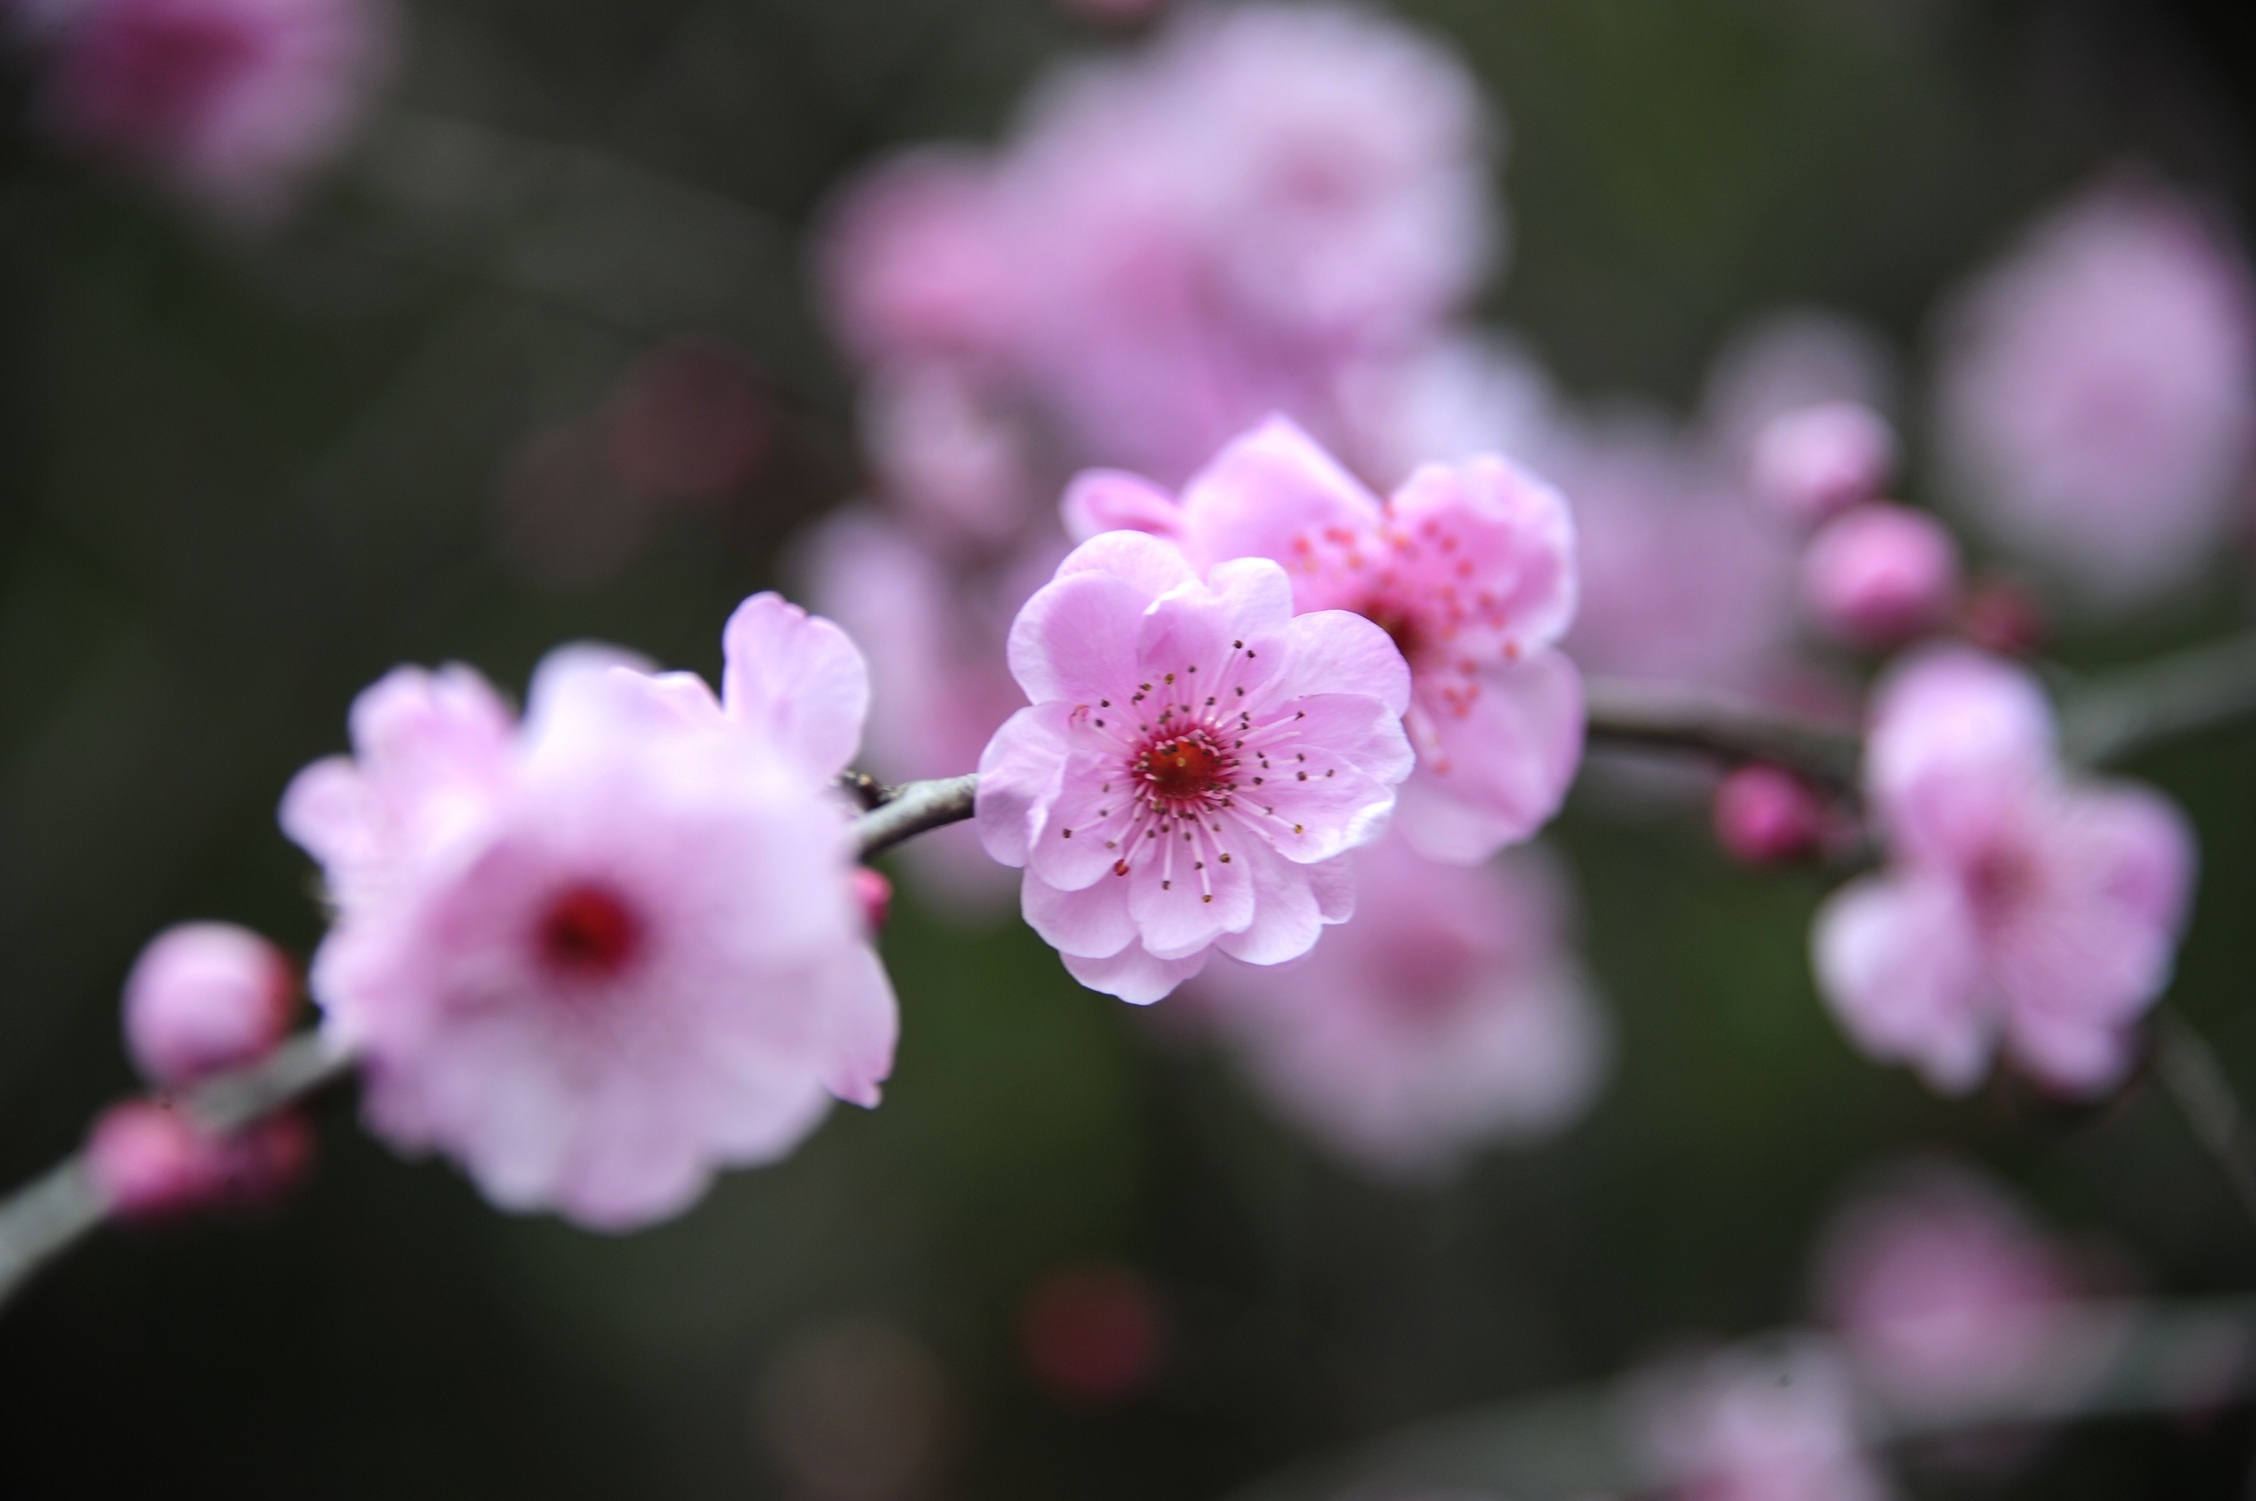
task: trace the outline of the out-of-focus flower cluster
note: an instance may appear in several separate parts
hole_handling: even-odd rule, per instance
[[[283,213],[308,176],[342,149],[387,70],[393,44],[394,15],[385,0],[9,0],[3,9],[20,41],[42,54],[42,110],[49,128],[64,145],[152,181],[228,221],[255,227]]]

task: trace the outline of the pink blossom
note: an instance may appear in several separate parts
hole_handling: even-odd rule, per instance
[[[179,1085],[259,1060],[283,1040],[298,986],[291,963],[275,946],[257,934],[232,924],[204,922],[179,925],[164,931],[144,949],[127,978],[124,997],[124,1027],[129,1048],[143,1076],[158,1085]]]
[[[2027,672],[1964,648],[1934,648],[1898,669],[1878,693],[1867,750],[1867,800],[1890,864],[1838,892],[1820,914],[1812,939],[1818,978],[1835,1015],[1860,1047],[1879,1060],[1910,1062],[1938,1089],[1956,1093],[1974,1086],[1999,1050],[2018,1068],[2052,1088],[2076,1095],[2100,1094],[2120,1081],[2134,1060],[2136,1023],[2167,983],[2195,872],[2191,829],[2174,805],[2142,785],[2080,778],[2058,766],[2049,705]]]
[[[214,1135],[190,1117],[184,1107],[169,1101],[135,1100],[112,1107],[96,1121],[85,1147],[86,1168],[94,1193],[109,1213],[125,1221],[153,1221],[220,1207],[256,1207],[273,1201],[304,1178],[314,1145],[304,1116],[290,1110],[264,1117],[228,1138]]]
[[[46,104],[56,131],[79,148],[139,170],[237,220],[261,221],[280,213],[304,177],[338,151],[353,129],[388,61],[390,14],[378,0],[84,0],[60,16]]]
[[[2092,606],[2113,609],[2147,604],[2195,577],[2244,518],[2250,442],[2256,434],[2256,293],[2242,255],[2193,207],[2153,182],[2111,180],[2040,221],[2013,254],[1962,297],[1949,324],[1938,411],[1946,456],[1967,512],[2009,550],[2060,579]]]
[[[1779,522],[1730,483],[1726,473],[1691,437],[1657,420],[1620,413],[1567,428],[1546,470],[1574,500],[1581,603],[1566,649],[1590,672],[1650,681],[1691,682],[1747,694],[1758,694],[1776,683],[1791,663],[1795,617],[1793,544]]]
[[[1020,613],[1010,636],[1010,668],[1031,701],[1001,728],[981,758],[976,822],[989,855],[1024,872],[1024,915],[1083,983],[1140,1004],[1157,1000],[1203,968],[1211,948],[1253,964],[1277,964],[1307,952],[1327,924],[1346,920],[1353,906],[1353,874],[1343,855],[1381,832],[1413,759],[1399,722],[1409,698],[1409,673],[1385,633],[1361,617],[1331,609],[1296,615],[1285,571],[1262,557],[1218,563],[1203,582],[1174,546],[1137,533],[1108,533],[1081,545]]]
[[[903,362],[879,371],[861,392],[860,411],[863,440],[880,492],[923,532],[951,551],[1006,549],[1039,521],[1031,435],[1021,415],[963,365],[945,361]]]
[[[1890,1188],[1852,1205],[1828,1228],[1817,1269],[1819,1302],[1865,1382],[1897,1408],[1946,1413],[2004,1398],[2053,1373],[2063,1356],[2064,1316],[2071,1308],[2078,1280],[2068,1258],[2001,1190],[1963,1169],[1929,1164],[1903,1175]]]
[[[1752,763],[1735,768],[1717,787],[1713,803],[1713,824],[1718,843],[1732,858],[1751,866],[1767,866],[1804,858],[1819,850],[1831,823],[1831,811],[1823,795],[1805,779],[1781,767],[1765,763]]]
[[[1828,633],[1851,644],[1875,650],[1892,648],[1942,625],[1954,611],[1961,583],[1958,545],[1945,527],[1928,513],[1877,501],[1856,506],[1828,522],[1814,537],[1803,559],[1802,599],[1813,620]]]
[[[1038,91],[1013,141],[991,156],[921,154],[878,170],[838,208],[823,256],[834,320],[851,351],[873,368],[931,358],[980,360],[995,389],[1016,395],[1073,461],[1119,463],[1178,482],[1232,435],[1273,409],[1335,427],[1338,373],[1417,344],[1477,286],[1494,245],[1486,121],[1476,89],[1458,60],[1400,24],[1345,6],[1254,4],[1183,12],[1138,54],[1066,70]]]
[[[1846,1373],[1831,1354],[1813,1341],[1766,1349],[1737,1348],[1650,1374],[1631,1393],[1634,1423],[1643,1438],[1649,1465],[1671,1501],[1883,1501],[1892,1490],[1865,1450],[1860,1431],[1862,1416]]]
[[[1895,435],[1885,418],[1861,402],[1839,401],[1801,408],[1771,420],[1757,437],[1751,459],[1751,481],[1757,494],[1793,520],[1819,522],[1853,505],[1878,498],[1891,477],[1896,455]]]
[[[1514,851],[1500,863],[1471,867],[1442,865],[1420,858],[1399,838],[1387,837],[1353,856],[1360,896],[1355,921],[1326,933],[1307,960],[1284,969],[1212,967],[1196,983],[1216,1026],[1277,1106],[1331,1147],[1383,1174],[1414,1177],[1447,1170],[1484,1142],[1532,1139],[1562,1129],[1588,1107],[1605,1070],[1609,1043],[1603,1017],[1568,944],[1568,894],[1550,862],[1533,851]]]
[[[437,1148],[461,1160],[491,1200],[511,1209],[553,1208],[589,1226],[624,1227],[673,1214],[696,1198],[713,1166],[770,1161],[790,1151],[820,1120],[832,1095],[869,1106],[889,1068],[896,1024],[891,988],[867,942],[853,883],[848,816],[828,791],[857,742],[868,686],[860,658],[838,629],[763,594],[729,621],[722,697],[685,673],[652,677],[604,651],[567,649],[542,664],[521,726],[468,669],[400,669],[363,694],[353,711],[354,758],[320,762],[300,774],[283,803],[284,828],[325,866],[340,915],[314,962],[313,990],[331,1034],[363,1056],[372,1125],[403,1148]]]
[[[1575,529],[1558,494],[1499,455],[1421,468],[1382,503],[1298,428],[1280,417],[1233,442],[1175,498],[1132,476],[1100,470],[1079,478],[1065,500],[1068,527],[1084,537],[1108,525],[1154,532],[1178,542],[1198,567],[1247,556],[1274,559],[1289,571],[1296,609],[1351,610],[1382,626],[1410,664],[1414,696],[1405,722],[1420,765],[1401,795],[1400,824],[1413,845],[1429,857],[1471,864],[1531,835],[1556,812],[1580,762],[1583,719],[1580,674],[1555,646],[1575,613]]]

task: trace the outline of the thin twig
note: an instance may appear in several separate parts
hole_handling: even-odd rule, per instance
[[[978,780],[976,773],[957,777],[915,782],[891,790],[885,801],[859,819],[856,826],[860,855],[866,859],[916,835],[972,817]]]
[[[1729,762],[1765,759],[1791,767],[1839,791],[1853,787],[1861,751],[1856,735],[1692,687],[1600,680],[1586,684],[1591,744],[1686,751]],[[2119,760],[2155,745],[2256,714],[2256,633],[2106,679],[2077,695],[2064,713],[2071,752],[2092,763]],[[95,1229],[108,1215],[81,1156],[75,1155],[0,1202],[0,1304],[4,1304],[34,1272]],[[2164,1016],[2155,1068],[2256,1218],[2256,1152],[2240,1109],[2207,1045],[2175,1016]],[[231,1132],[349,1073],[353,1057],[316,1032],[294,1038],[257,1066],[214,1078],[186,1096],[185,1106],[213,1131]],[[978,779],[975,773],[885,788],[866,776],[850,773],[845,786],[867,809],[855,824],[859,857],[867,859],[908,839],[973,816]]]
[[[2211,1154],[2252,1221],[2256,1221],[2256,1140],[2251,1139],[2247,1118],[2213,1049],[2177,1012],[2165,1008],[2158,1014],[2153,1069],[2178,1106],[2197,1141]]]
[[[2072,693],[2063,710],[2063,740],[2070,757],[2089,765],[2119,764],[2164,744],[2256,717],[2256,632],[2250,632],[2117,672]]]
[[[1799,716],[1782,713],[1698,687],[1592,678],[1585,685],[1590,744],[1687,751],[1728,762],[1759,760],[1786,765],[1840,791],[1853,787],[1859,759],[1859,741],[1854,734]]]
[[[0,1203],[0,1306],[37,1271],[96,1229],[110,1214],[81,1152],[74,1154]],[[183,1108],[208,1130],[224,1136],[343,1077],[352,1067],[352,1055],[319,1032],[306,1032],[288,1040],[258,1064],[214,1077],[181,1097]]]

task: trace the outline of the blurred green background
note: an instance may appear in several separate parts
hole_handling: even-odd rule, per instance
[[[1375,1187],[1306,1147],[1198,1044],[1069,981],[1031,934],[954,930],[904,903],[884,941],[905,1006],[904,1049],[882,1111],[843,1110],[792,1162],[729,1179],[682,1221],[622,1240],[493,1213],[451,1167],[397,1160],[329,1102],[315,1180],[263,1219],[103,1237],[0,1317],[0,1493],[72,1497],[188,1483],[247,1496],[845,1496],[871,1438],[838,1417],[839,1480],[774,1436],[795,1380],[856,1328],[890,1354],[923,1496],[1210,1497],[1295,1457],[1449,1407],[1613,1372],[1685,1338],[1752,1331],[1803,1313],[1807,1244],[1852,1173],[1903,1146],[1968,1150],[2161,1293],[2245,1289],[2256,1239],[2167,1102],[2144,1087],[2091,1114],[1993,1093],[1951,1104],[1852,1055],[1812,995],[1803,949],[1821,878],[1731,871],[1694,817],[1625,824],[1578,807],[1558,834],[1582,895],[1587,950],[1619,1018],[1620,1072],[1589,1120],[1547,1147],[1494,1154],[1434,1191]],[[278,792],[299,764],[340,747],[351,694],[397,661],[467,660],[513,686],[552,642],[599,637],[711,674],[726,610],[777,575],[780,544],[857,485],[847,382],[810,303],[802,232],[845,174],[903,142],[996,136],[1028,81],[1068,50],[1124,43],[1027,0],[427,0],[411,7],[403,70],[359,149],[281,235],[242,244],[10,127],[0,164],[0,1180],[24,1179],[73,1146],[93,1109],[133,1087],[117,1036],[116,991],[142,941],[168,921],[224,915],[308,950],[319,934],[305,863],[273,826]],[[1572,390],[1688,401],[1718,341],[1779,303],[1824,303],[1873,322],[1915,361],[1934,297],[2097,167],[2133,155],[2230,206],[2250,204],[2249,16],[2236,0],[1423,0],[1400,11],[1461,45],[1509,121],[1514,259],[1483,309],[1528,334]],[[774,418],[759,464],[724,498],[620,521],[593,552],[556,551],[526,504],[609,505],[527,482],[528,444],[569,444],[637,356],[677,335],[725,341],[757,371]],[[2205,838],[2199,914],[2173,997],[2256,1096],[2256,739],[2242,732],[2140,766],[2191,808]],[[1166,1359],[1136,1398],[1095,1410],[1046,1396],[1016,1353],[1020,1301],[1045,1273],[1093,1258],[1137,1267],[1167,1310]],[[2238,1411],[2196,1425],[2098,1424],[2055,1442],[2010,1495],[2241,1496],[2251,1423]],[[2225,628],[2239,612],[2227,599],[2144,632],[2066,644],[2071,663],[2118,661]]]

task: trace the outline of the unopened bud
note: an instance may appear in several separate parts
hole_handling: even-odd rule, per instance
[[[1785,515],[1813,526],[1858,503],[1875,500],[1889,483],[1896,457],[1896,440],[1890,424],[1873,409],[1854,402],[1836,402],[1798,409],[1772,420],[1759,434],[1751,458],[1750,479],[1758,495]]]
[[[124,1028],[129,1049],[141,1073],[155,1085],[174,1086],[257,1061],[278,1045],[287,1031],[297,978],[283,953],[259,935],[231,924],[206,922],[179,925],[162,933],[145,948],[128,977],[124,995]]]
[[[1751,866],[1771,866],[1804,858],[1817,851],[1826,833],[1828,806],[1822,795],[1807,780],[1777,765],[1755,762],[1737,768],[1727,775],[1716,791],[1712,810],[1715,835],[1720,845],[1733,859]]]
[[[867,928],[872,934],[882,930],[888,918],[892,896],[892,884],[883,874],[867,866],[854,868],[850,879],[854,897],[863,914]]]
[[[2001,656],[2028,656],[2041,649],[2048,635],[2043,612],[2033,595],[2017,581],[1997,576],[1981,580],[1969,590],[1960,612],[1959,631],[1970,643]]]
[[[1943,624],[1950,617],[1960,586],[1958,547],[1945,526],[1927,513],[1892,504],[1872,503],[1858,506],[1828,523],[1811,542],[1803,560],[1802,587],[1804,603],[1817,626],[1841,640],[1872,651],[1892,648]]]
[[[220,1207],[256,1207],[272,1202],[303,1179],[312,1157],[312,1134],[302,1115],[288,1110],[255,1121],[230,1137],[212,1134],[175,1101],[135,1100],[112,1107],[97,1120],[86,1145],[86,1159],[96,1194],[111,1214],[126,1221],[153,1221]]]

